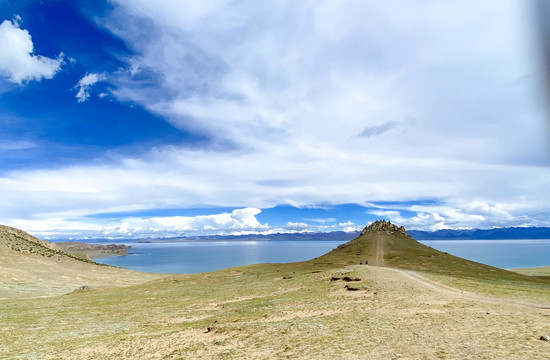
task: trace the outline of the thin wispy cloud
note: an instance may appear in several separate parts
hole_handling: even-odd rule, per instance
[[[378,136],[398,126],[398,122],[394,121],[389,121],[378,125],[368,126],[364,128],[362,132],[357,136],[362,137],[364,137],[368,138],[374,136]]]
[[[78,102],[84,102],[90,98],[93,85],[97,84],[99,82],[106,80],[106,75],[102,73],[88,73],[81,78],[75,86],[78,90],[77,94],[75,96],[78,100]],[[102,98],[107,95],[101,92],[98,96]]]

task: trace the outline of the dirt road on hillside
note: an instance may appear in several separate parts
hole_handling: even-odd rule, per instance
[[[383,237],[379,234],[377,234],[376,249],[376,255],[375,264],[373,264],[377,266],[384,267],[385,266],[384,253],[384,241]]]

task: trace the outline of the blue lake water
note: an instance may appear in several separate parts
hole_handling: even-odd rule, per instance
[[[279,263],[300,261],[315,258],[333,249],[343,242],[333,241],[211,241],[199,242],[151,243],[124,243],[133,246],[132,255],[98,259],[97,261],[105,264],[123,267],[139,271],[163,273],[191,273],[215,271],[223,268],[260,263]],[[471,260],[502,268],[509,268],[550,266],[550,240],[428,240],[420,242],[439,250]]]
[[[163,273],[189,273],[208,272],[230,267],[262,263],[282,263],[308,260],[328,252],[343,242],[333,241],[201,241],[193,242],[157,243],[124,243],[133,247],[131,255],[97,259],[96,261],[106,264],[141,271]]]
[[[512,240],[440,240],[420,241],[424,244],[441,251],[470,260],[497,267],[505,269],[546,266],[550,266],[550,239],[542,239],[538,240],[530,239],[516,239]]]

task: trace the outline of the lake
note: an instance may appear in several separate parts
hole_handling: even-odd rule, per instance
[[[260,263],[278,263],[302,261],[317,257],[337,247],[342,241],[275,241],[205,241],[162,243],[124,243],[133,247],[132,255],[104,258],[95,260],[101,263],[140,271],[162,273],[191,273],[215,271],[223,268]],[[427,240],[421,242],[438,250],[471,260],[502,268],[509,268],[550,266],[550,240]]]
[[[104,258],[95,260],[101,263],[141,271],[163,273],[187,273],[208,272],[230,267],[262,263],[280,263],[301,261],[314,258],[330,251],[343,242],[336,241],[272,241],[204,241],[161,243],[123,243],[134,247],[131,251],[132,255]]]
[[[419,241],[422,243],[436,249],[459,257],[489,265],[505,269],[546,266],[550,266],[550,239],[515,239],[513,240],[433,240]]]

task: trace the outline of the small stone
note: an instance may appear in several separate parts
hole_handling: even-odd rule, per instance
[[[528,345],[523,346],[524,349],[531,349],[532,347]]]
[[[220,340],[216,340],[215,343],[216,345],[220,345],[224,343],[226,341],[223,339],[218,339]]]
[[[550,341],[550,336],[548,335],[542,335],[540,338],[540,340],[546,341]]]

